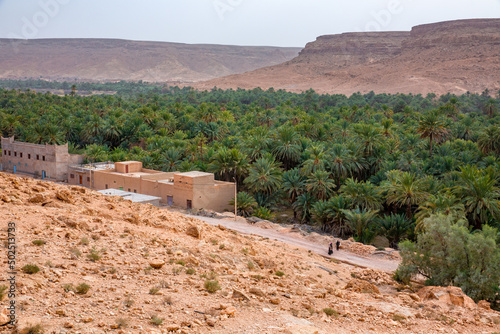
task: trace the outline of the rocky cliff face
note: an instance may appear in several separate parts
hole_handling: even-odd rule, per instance
[[[500,87],[500,19],[479,19],[444,22],[414,27],[411,32],[394,32],[352,33],[337,35],[321,36],[314,42],[307,44],[297,57],[283,64],[258,70],[248,73],[221,78],[199,84],[197,88],[252,88],[256,87],[282,89],[299,92],[312,88],[320,93],[341,93],[349,95],[356,92],[396,93],[437,94],[474,92],[480,93],[486,89],[497,91]]]
[[[435,23],[417,26],[412,29],[409,38],[405,39],[403,43],[403,47],[405,51],[412,51],[416,49],[450,48],[448,47],[468,48],[472,46],[479,46],[483,47],[492,46],[500,47],[500,19],[489,19],[487,20],[465,20]]]
[[[403,41],[410,36],[410,32],[387,32],[375,33],[348,33],[337,35],[327,35],[318,37],[316,41],[307,44],[305,48],[300,52],[298,57],[290,61],[290,63],[296,63],[317,61],[324,62],[331,66],[340,68],[357,64],[367,63],[395,56],[401,53]]]

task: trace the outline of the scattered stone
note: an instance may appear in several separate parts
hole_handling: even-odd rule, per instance
[[[441,287],[427,286],[418,291],[418,295],[422,301],[434,301],[442,304],[449,305],[453,305],[473,309],[477,307],[476,303],[469,297],[463,293],[462,289],[458,287]]]
[[[201,239],[202,233],[201,229],[197,226],[195,225],[191,225],[187,228],[186,233],[187,235],[192,236],[192,237],[197,239]]]
[[[277,298],[271,298],[270,301],[271,305],[272,304],[278,305],[280,302],[281,301]]]
[[[157,269],[161,269],[165,264],[165,262],[161,260],[153,260],[149,262],[149,264],[152,268]]]
[[[56,193],[56,198],[61,201],[71,204],[73,203],[73,200],[71,194],[68,190],[64,189],[62,190],[58,190]]]
[[[166,327],[167,332],[172,332],[176,331],[180,329],[180,325],[176,324],[171,324]]]
[[[70,322],[67,322],[63,324],[64,328],[73,328],[74,326],[74,324]]]
[[[380,290],[374,285],[366,281],[358,279],[354,279],[350,281],[347,284],[344,289],[360,293],[367,293],[380,294]]]
[[[491,304],[488,302],[484,300],[482,300],[477,303],[477,305],[478,307],[486,310],[491,310]]]
[[[257,295],[255,296],[265,297],[266,294],[260,289],[256,288],[250,288],[249,292],[252,294]]]
[[[208,325],[212,327],[214,327],[216,324],[216,320],[212,318],[207,318],[206,322],[207,324]]]
[[[28,199],[28,202],[36,204],[45,202],[46,201],[46,197],[42,194],[40,193],[38,193],[32,196]]]
[[[237,299],[245,300],[247,301],[251,299],[247,296],[247,295],[242,292],[237,290],[233,290],[232,298]]]
[[[300,325],[295,325],[287,328],[284,332],[284,333],[289,334],[323,334],[324,332],[317,328],[312,326]]]
[[[0,326],[2,326],[10,322],[11,319],[7,316],[9,315],[7,307],[3,307],[2,312],[0,312]]]

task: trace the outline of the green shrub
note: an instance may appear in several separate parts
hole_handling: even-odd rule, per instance
[[[159,294],[157,293],[161,290],[159,288],[155,287],[154,287],[149,290],[149,294],[154,295]]]
[[[78,258],[81,256],[81,253],[79,249],[75,247],[73,249],[72,247],[69,251]]]
[[[83,237],[80,242],[81,245],[88,245],[89,243],[89,239],[85,237]]]
[[[156,326],[160,326],[163,323],[164,319],[160,318],[159,317],[155,315],[154,317],[153,315],[150,321],[151,324]]]
[[[40,269],[37,265],[33,265],[29,264],[22,267],[22,271],[28,274],[35,274],[39,272],[40,270]]]
[[[206,280],[204,284],[205,289],[210,293],[214,293],[219,290],[221,289],[221,288],[217,280]]]
[[[45,245],[46,242],[43,240],[33,240],[32,242],[34,245],[41,246]]]
[[[333,315],[338,316],[338,312],[335,310],[331,308],[324,308],[323,311],[326,315],[331,316]]]
[[[281,271],[277,271],[275,274],[276,276],[281,277],[285,275],[285,273]]]
[[[87,256],[88,259],[93,262],[96,262],[100,260],[102,256],[101,256],[100,252],[93,247],[90,252]]]
[[[252,214],[256,217],[266,220],[271,220],[272,218],[272,212],[268,209],[264,207],[260,207]]]
[[[497,230],[485,224],[482,229],[470,233],[465,222],[454,222],[452,216],[432,216],[425,220],[425,231],[418,235],[416,243],[406,241],[400,244],[402,260],[394,276],[398,280],[408,284],[412,277],[419,274],[427,278],[426,284],[440,286],[454,285],[462,288],[464,292],[477,302],[484,299],[494,302],[498,298],[500,275],[500,248],[497,244]]]
[[[195,274],[195,269],[191,268],[187,268],[189,269],[186,269],[186,274],[191,275]]]
[[[90,289],[91,288],[88,284],[84,283],[80,283],[76,288],[76,293],[82,295],[86,294]]]

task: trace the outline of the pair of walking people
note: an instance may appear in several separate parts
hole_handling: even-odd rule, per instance
[[[333,253],[333,243],[330,243],[329,249],[328,251],[328,255],[332,255]],[[339,251],[340,246],[340,242],[338,239],[336,242],[336,250]]]

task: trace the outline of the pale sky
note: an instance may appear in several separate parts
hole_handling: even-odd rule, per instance
[[[500,18],[500,0],[290,0],[0,0],[0,38],[115,38],[137,40],[239,45],[264,45],[300,47],[322,35],[356,31],[386,31],[409,30],[416,25],[450,20],[474,18]]]

